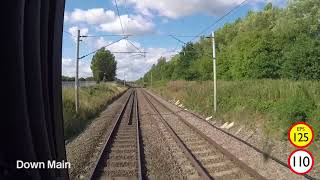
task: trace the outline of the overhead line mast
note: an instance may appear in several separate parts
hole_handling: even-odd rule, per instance
[[[77,33],[77,37],[76,54],[76,66],[75,83],[75,109],[77,113],[79,109],[79,84],[78,80],[79,68],[79,44],[81,40],[80,39],[80,29],[78,29]]]

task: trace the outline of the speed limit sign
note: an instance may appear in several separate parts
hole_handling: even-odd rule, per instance
[[[314,136],[314,132],[311,126],[308,124],[304,122],[300,122],[293,124],[289,129],[288,134],[288,138],[291,144],[298,148],[304,148],[308,146],[313,142]]]
[[[310,172],[313,167],[314,163],[314,159],[309,151],[303,149],[299,149],[294,151],[290,154],[290,155],[288,159],[288,164],[292,172],[293,172],[300,175],[308,174],[306,173]]]

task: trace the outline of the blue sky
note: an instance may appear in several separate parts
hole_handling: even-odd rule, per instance
[[[166,57],[168,60],[182,48],[182,44],[168,35],[182,35],[189,36],[196,35],[213,23],[220,17],[231,9],[241,4],[243,0],[156,0],[95,0],[66,0],[64,27],[62,68],[63,75],[74,76],[75,68],[75,38],[77,29],[80,29],[82,35],[116,35],[130,34],[128,40],[122,40],[106,48],[112,52],[134,52],[143,51],[147,52],[145,57],[138,54],[140,53],[130,54],[114,53],[118,62],[117,77],[121,79],[134,80],[139,78],[162,56]],[[278,6],[285,6],[285,0],[249,0],[215,26],[201,35],[206,35],[228,23],[245,16],[249,10],[260,11],[268,1]],[[80,56],[87,54],[105,45],[122,38],[121,36],[103,36],[101,37],[91,37],[83,38],[80,47]],[[92,76],[90,65],[92,55],[80,60],[80,66],[79,73],[81,77],[85,77]],[[178,37],[185,42],[192,40],[192,37]],[[116,7],[117,2],[120,18],[119,18]]]

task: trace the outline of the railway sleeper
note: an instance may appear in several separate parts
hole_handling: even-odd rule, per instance
[[[120,148],[118,149],[113,149],[112,147],[111,152],[112,153],[127,154],[136,153],[136,149],[135,148],[133,149],[127,149],[129,148],[125,149]]]
[[[211,147],[205,144],[203,145],[196,145],[190,146],[192,145],[187,145],[192,152],[200,152],[206,150],[210,151],[212,148],[209,148]]]
[[[136,154],[131,153],[128,153],[124,154],[109,154],[109,159],[116,160],[125,160],[123,159],[128,160],[136,160]]]
[[[199,158],[199,159],[202,163],[204,165],[209,165],[209,164],[218,162],[223,160],[224,158],[223,156],[215,155],[210,155],[212,156],[200,157]]]
[[[128,144],[132,143],[136,143],[135,140],[136,142],[136,138],[130,139],[126,139],[128,138],[124,139],[116,139],[115,138],[114,143],[128,143]]]
[[[216,179],[231,179],[229,180],[234,179],[234,180],[237,179],[241,179],[245,180],[254,179],[253,177],[243,174],[239,168],[232,168],[230,169],[226,169],[226,170],[213,173],[212,176]]]
[[[136,144],[134,143],[114,143],[112,146],[112,148],[136,148]]]
[[[135,167],[137,166],[137,162],[134,160],[123,160],[125,159],[121,160],[117,160],[111,159],[107,161],[107,166],[112,167]]]
[[[135,167],[105,167],[104,171],[104,175],[105,174],[112,177],[124,177],[133,176],[137,176],[137,168]]]

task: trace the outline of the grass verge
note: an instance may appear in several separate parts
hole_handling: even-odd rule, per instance
[[[105,109],[108,105],[120,96],[127,89],[124,87],[119,87],[118,85],[111,83],[103,83],[92,86],[80,88],[79,92],[80,106],[78,114],[75,111],[74,88],[65,88],[61,91],[63,91],[63,109],[64,125],[64,129],[65,139],[68,140],[74,137],[84,130],[87,124],[91,122],[94,118],[98,116],[101,111]]]
[[[300,81],[278,80],[247,80],[243,81],[218,81],[217,99],[218,107],[218,112],[213,114],[213,85],[212,81],[199,82],[189,81],[181,81],[159,82],[154,83],[151,89],[162,96],[175,101],[179,100],[186,108],[194,111],[205,116],[212,116],[224,122],[233,122],[250,127],[261,129],[263,136],[276,141],[287,141],[287,132],[290,125],[298,121],[304,121],[308,123],[313,127],[315,134],[315,141],[308,149],[312,152],[318,152],[320,145],[320,82],[316,81]],[[320,153],[315,153],[316,159],[320,159]]]

